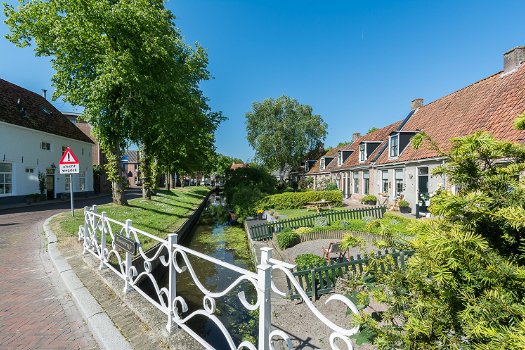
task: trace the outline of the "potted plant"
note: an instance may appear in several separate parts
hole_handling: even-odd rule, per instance
[[[260,220],[264,219],[263,214],[264,214],[264,210],[260,209],[258,209],[257,212],[257,216],[259,220]]]
[[[411,210],[409,202],[403,199],[401,200],[400,200],[398,204],[400,212],[403,213],[410,213],[411,211]]]
[[[366,195],[361,199],[361,203],[363,204],[370,205],[376,205],[377,201],[377,197],[373,195]]]

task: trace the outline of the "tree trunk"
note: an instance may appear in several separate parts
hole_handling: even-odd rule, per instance
[[[120,205],[128,205],[127,199],[125,198],[124,189],[124,182],[119,169],[120,161],[122,153],[119,145],[115,144],[111,149],[111,152],[107,156],[108,161],[107,166],[107,175],[110,180],[112,184],[112,199],[113,203]]]
[[[152,193],[151,178],[151,157],[148,151],[149,151],[146,145],[143,144],[141,148],[140,161],[140,166],[142,173],[143,178],[142,179],[142,196],[144,199],[151,200]]]

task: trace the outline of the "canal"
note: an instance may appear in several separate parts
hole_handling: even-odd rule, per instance
[[[228,212],[218,198],[213,198],[203,212],[198,223],[191,233],[181,244],[187,247],[220,260],[248,270],[255,271],[245,231],[242,227],[228,224]],[[258,323],[257,311],[249,311],[241,303],[238,296],[239,292],[244,291],[247,301],[255,303],[256,291],[251,283],[244,281],[226,295],[216,299],[216,315],[224,325],[234,340],[236,345],[245,340],[249,340],[256,346],[257,329]],[[239,277],[238,273],[196,257],[188,255],[191,264],[200,282],[210,291],[217,292],[225,290]],[[201,337],[217,349],[229,349],[223,333],[212,320],[204,316],[197,315],[187,324]],[[191,274],[187,271],[177,275],[177,295],[183,297],[187,303],[189,310],[181,316],[185,317],[195,310],[203,309],[203,294],[194,282]],[[161,286],[168,286],[168,273],[163,273],[161,279]]]

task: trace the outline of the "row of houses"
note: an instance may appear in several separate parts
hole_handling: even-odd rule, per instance
[[[397,199],[405,198],[414,210],[416,205],[427,206],[429,197],[438,187],[454,190],[448,180],[440,176],[432,176],[432,170],[445,161],[435,150],[425,147],[416,150],[410,142],[412,136],[422,131],[429,135],[439,148],[446,151],[451,147],[450,138],[464,136],[481,130],[488,131],[499,139],[525,144],[525,132],[513,129],[513,123],[517,116],[525,111],[525,47],[517,47],[504,54],[504,70],[430,103],[425,105],[421,99],[412,100],[410,111],[400,120],[363,136],[354,134],[352,142],[332,149],[318,159],[305,162],[306,175],[312,179],[314,189],[323,187],[328,183],[336,183],[345,198],[359,200],[367,194],[376,195],[380,203],[394,204]]]

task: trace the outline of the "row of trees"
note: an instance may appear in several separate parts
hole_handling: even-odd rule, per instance
[[[199,87],[199,83],[210,78],[207,68],[207,55],[200,46],[189,46],[183,42],[180,32],[174,24],[174,15],[166,9],[162,0],[113,0],[109,1],[89,0],[51,0],[43,1],[22,2],[18,8],[4,3],[4,12],[10,33],[5,37],[21,48],[34,43],[36,56],[49,56],[55,72],[52,79],[55,88],[54,99],[60,97],[71,104],[85,107],[84,114],[108,159],[107,172],[112,185],[114,203],[127,204],[123,194],[124,185],[118,169],[121,156],[129,143],[139,144],[142,156],[143,195],[150,199],[153,182],[152,168],[168,173],[199,170],[214,157],[214,132],[224,117],[219,113],[211,111],[206,99]]]

